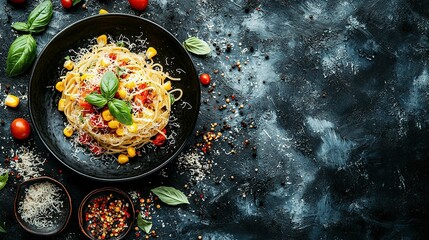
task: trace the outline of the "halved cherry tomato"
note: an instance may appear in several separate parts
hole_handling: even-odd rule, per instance
[[[211,80],[211,78],[209,74],[205,73],[204,73],[200,75],[199,79],[201,83],[201,84],[205,85],[209,85]]]
[[[116,60],[117,56],[117,54],[115,53],[111,53],[107,56],[111,59],[114,60]]]
[[[71,8],[73,5],[73,1],[71,0],[61,0],[61,2],[62,6],[66,9]]]
[[[148,0],[128,0],[132,8],[136,10],[142,11],[146,9],[148,5]]]
[[[94,107],[89,103],[86,101],[80,101],[79,104],[83,109],[82,113],[83,115],[84,116],[89,113],[94,113],[95,111]]]
[[[158,133],[153,141],[153,144],[156,146],[160,146],[164,145],[165,141],[166,141],[166,137],[163,134],[159,133]],[[165,135],[166,133],[166,129],[163,129],[162,131]]]
[[[11,124],[10,129],[13,136],[14,137],[21,140],[25,139],[29,137],[31,131],[30,124],[25,119],[21,118],[16,118]]]

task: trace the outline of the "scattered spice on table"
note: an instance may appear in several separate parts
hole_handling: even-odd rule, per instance
[[[91,235],[97,239],[108,239],[116,237],[126,230],[129,226],[127,222],[131,215],[129,212],[130,208],[129,204],[123,199],[117,197],[112,194],[108,194],[110,195],[105,195],[95,198],[88,204],[87,209],[85,213],[85,220],[87,223],[86,229]]]

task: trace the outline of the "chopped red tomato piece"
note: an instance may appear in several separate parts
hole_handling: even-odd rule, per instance
[[[164,145],[165,141],[166,141],[166,137],[164,136],[166,133],[166,129],[164,129],[161,131],[165,134],[164,135],[160,133],[159,133],[156,135],[154,141],[153,139],[153,144],[156,146],[160,146]]]
[[[116,60],[117,56],[117,54],[115,53],[111,53],[107,56],[111,59],[114,60]]]
[[[83,115],[84,116],[89,113],[91,113],[95,112],[95,110],[93,106],[89,103],[85,101],[80,101],[79,104],[83,109],[82,113]]]
[[[93,144],[89,145],[89,148],[93,154],[98,155],[102,154],[104,151],[104,149],[98,145],[96,144]]]
[[[102,114],[96,114],[92,116],[91,115],[90,121],[91,125],[97,128],[108,128],[108,123],[105,121],[103,119],[101,115]]]
[[[86,133],[81,133],[79,136],[78,140],[81,144],[88,145],[90,143],[92,139],[90,135]]]

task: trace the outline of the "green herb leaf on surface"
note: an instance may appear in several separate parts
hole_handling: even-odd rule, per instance
[[[150,234],[150,229],[151,231],[152,225],[153,225],[151,221],[146,220],[142,218],[142,214],[140,213],[138,214],[137,223],[138,227],[144,231],[145,233]]]
[[[158,196],[161,201],[169,205],[189,204],[189,202],[185,194],[178,190],[172,187],[162,186],[150,190],[154,193],[154,194]]]
[[[5,227],[3,223],[1,221],[0,223],[0,233],[6,233]]]
[[[29,31],[29,27],[28,27],[27,23],[23,22],[16,22],[12,24],[11,27],[16,30],[19,31],[27,32]]]
[[[210,53],[211,51],[211,49],[207,42],[204,41],[196,37],[190,37],[184,41],[183,44],[184,48],[188,51],[195,54],[200,55],[206,55]]]
[[[10,46],[6,62],[6,72],[7,76],[12,77],[18,75],[22,73],[30,67],[36,56],[36,42],[32,36],[28,34],[29,35],[23,35],[17,38]]]
[[[170,103],[171,105],[175,102],[175,98],[173,94],[169,94],[170,99]]]
[[[106,105],[107,104],[107,100],[103,95],[93,92],[85,97],[85,100],[89,103],[95,106],[100,108]]]
[[[28,30],[33,33],[42,32],[49,23],[52,17],[53,13],[53,8],[52,3],[50,0],[46,0],[41,3],[32,11],[28,17],[27,26],[28,24]]]
[[[108,103],[108,107],[111,114],[114,117],[120,122],[126,125],[132,125],[132,120],[131,109],[129,105],[125,101],[118,99],[112,98]]]
[[[8,172],[6,172],[1,175],[0,176],[0,190],[4,188],[8,180],[9,176]]]
[[[109,72],[104,73],[101,80],[100,87],[102,95],[107,99],[109,99],[113,98],[117,91],[119,86],[119,81],[116,75],[111,71],[107,71]]]

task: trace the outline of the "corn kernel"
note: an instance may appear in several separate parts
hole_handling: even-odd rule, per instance
[[[129,162],[129,160],[128,156],[124,155],[125,154],[121,154],[119,155],[117,160],[119,164],[124,164]]]
[[[168,81],[164,83],[163,86],[166,91],[170,91],[172,88],[171,83],[172,82]]]
[[[14,108],[18,106],[20,101],[18,97],[10,94],[8,94],[5,100],[5,104],[6,106]]]
[[[66,137],[71,137],[73,133],[74,132],[72,127],[68,126],[64,128],[63,133]]]
[[[136,156],[136,151],[134,147],[128,147],[127,150],[128,157],[132,157],[131,158],[135,156]]]
[[[138,127],[135,123],[131,124],[133,125],[127,126],[128,131],[132,133],[136,133],[138,131]]]
[[[57,82],[55,86],[55,89],[60,92],[64,91],[65,87],[64,88],[64,84],[61,80],[60,82]]]
[[[119,122],[115,120],[111,120],[113,121],[109,121],[108,124],[109,128],[113,129],[117,129],[119,126]]]
[[[88,76],[87,74],[82,74],[81,78],[80,76],[81,81],[85,80],[89,77]]]
[[[109,121],[113,120],[113,117],[108,109],[107,109],[102,112],[102,116],[105,121]]]
[[[100,9],[99,12],[99,14],[107,14],[108,12],[108,11],[104,9]]]
[[[123,136],[124,134],[124,130],[122,128],[118,128],[116,131],[116,134],[119,136]]]
[[[130,81],[130,82],[125,83],[124,87],[130,89],[134,89],[132,88],[136,87],[136,83],[134,81]]]
[[[65,105],[66,100],[64,99],[60,99],[58,103],[58,110],[60,111],[64,111]]]
[[[97,37],[96,41],[97,39],[97,44],[102,45],[108,44],[107,43],[107,37],[104,33],[103,35],[101,35],[98,37]]]
[[[127,92],[125,90],[121,89],[119,91],[118,89],[118,94],[121,99],[125,99],[127,95]]]
[[[153,58],[156,54],[157,56],[157,52],[155,48],[151,47],[149,47],[146,52],[146,57],[149,59]]]
[[[64,68],[68,70],[72,70],[74,67],[74,62],[70,60],[66,60],[63,65]]]

